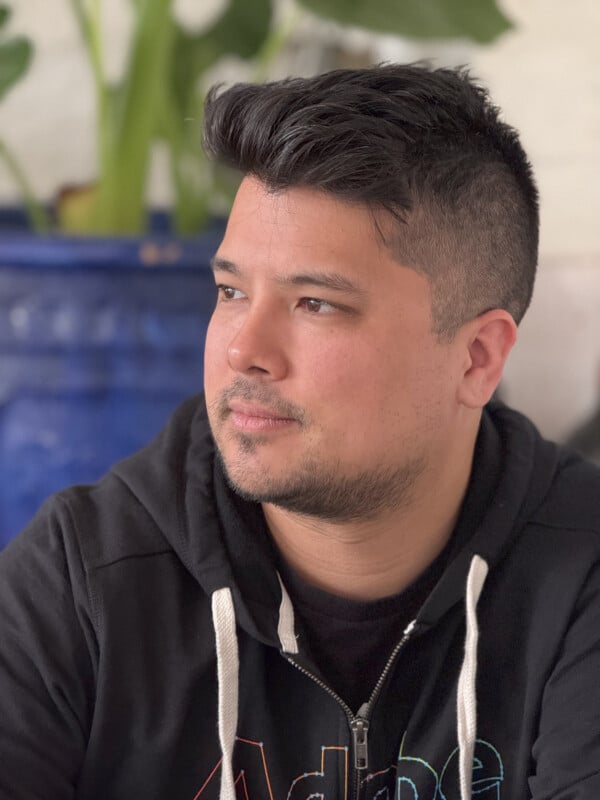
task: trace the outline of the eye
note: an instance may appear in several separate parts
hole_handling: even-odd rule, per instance
[[[308,312],[312,314],[324,314],[331,313],[336,310],[334,306],[326,301],[316,298],[305,297],[300,300],[299,305],[305,309]]]
[[[245,296],[243,292],[230,286],[220,284],[216,286],[220,299],[227,301],[231,301],[241,299],[243,299]]]

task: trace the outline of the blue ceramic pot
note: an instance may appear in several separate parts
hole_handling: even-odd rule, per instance
[[[159,232],[143,238],[103,239],[34,236],[24,231],[8,230],[5,216],[0,232],[0,547],[25,525],[48,494],[67,485],[95,481],[113,462],[143,446],[160,429],[175,406],[187,396],[203,388],[202,360],[205,332],[216,294],[208,263],[222,237],[223,225],[216,225],[203,236],[181,240]]]

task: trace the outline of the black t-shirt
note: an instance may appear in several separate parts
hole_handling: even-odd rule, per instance
[[[447,548],[415,582],[399,594],[368,602],[350,600],[333,595],[308,584],[286,565],[280,562],[280,572],[301,623],[301,636],[305,637],[303,650],[307,650],[326,682],[354,713],[367,701],[395,646],[401,638],[406,627],[416,616],[421,606],[443,572],[448,556]]]
[[[279,569],[301,624],[302,649],[308,652],[326,683],[341,697],[354,713],[367,701],[391,654],[407,626],[415,617],[450,561],[476,529],[494,495],[501,469],[501,445],[494,430],[481,431],[476,444],[470,481],[457,524],[450,540],[442,552],[416,581],[398,594],[369,602],[353,601],[333,595],[308,584],[279,557]]]

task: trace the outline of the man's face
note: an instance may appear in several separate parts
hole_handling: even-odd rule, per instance
[[[314,190],[300,187],[273,195],[256,179],[246,178],[238,191],[224,238],[213,262],[220,295],[208,330],[205,359],[205,388],[211,428],[229,479],[241,494],[259,502],[269,502],[299,513],[340,521],[368,519],[409,502],[415,482],[428,474],[431,464],[446,451],[456,407],[457,355],[451,344],[439,343],[432,333],[429,281],[399,264],[382,243],[369,210]]]

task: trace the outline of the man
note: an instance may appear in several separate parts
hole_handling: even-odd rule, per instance
[[[600,476],[596,468],[542,440],[527,420],[501,406],[488,406],[533,290],[537,247],[537,192],[516,132],[501,121],[485,92],[463,72],[419,66],[386,66],[258,86],[240,85],[209,95],[206,111],[206,149],[245,175],[213,265],[219,294],[206,343],[205,397],[187,401],[149,448],[120,464],[96,486],[71,489],[52,499],[0,560],[1,800],[203,798],[463,800],[470,798],[596,799],[600,792]]]

